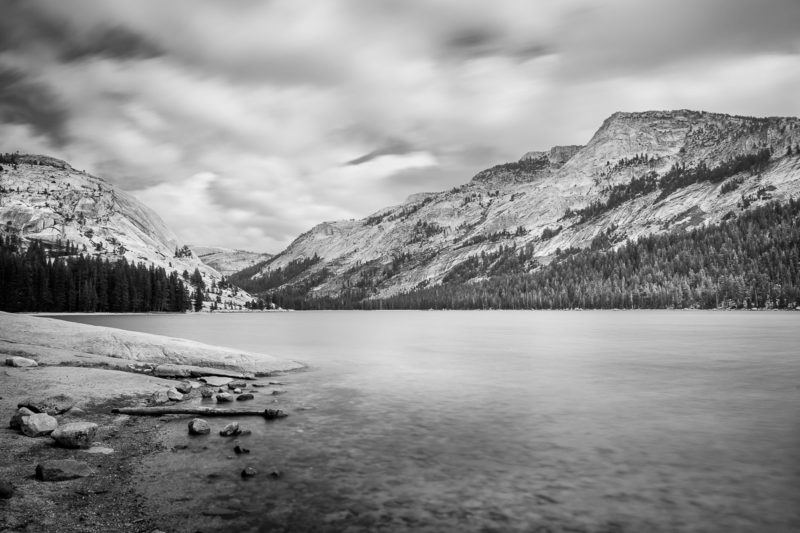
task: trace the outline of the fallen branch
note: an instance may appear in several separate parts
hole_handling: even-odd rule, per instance
[[[161,406],[157,407],[128,407],[112,409],[112,413],[119,414],[146,416],[160,416],[173,414],[184,415],[213,416],[262,416],[268,420],[287,417],[288,415],[281,410],[270,409],[258,410],[222,409],[206,407],[188,407]]]

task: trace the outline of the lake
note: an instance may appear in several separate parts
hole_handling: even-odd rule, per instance
[[[451,311],[447,312],[389,311],[62,317],[68,320],[186,338],[299,360],[310,370],[272,378],[286,383],[258,391],[255,405],[285,409],[291,416],[280,421],[241,420],[254,434],[239,439],[252,453],[236,456],[231,441],[215,435],[189,439],[184,417],[162,425],[172,450],[141,467],[140,487],[154,509],[176,516],[174,531],[569,531],[586,532],[699,531],[800,531],[800,312],[624,311]],[[260,474],[246,481],[238,475],[245,464],[255,466]],[[275,469],[283,473],[277,480],[267,474]]]

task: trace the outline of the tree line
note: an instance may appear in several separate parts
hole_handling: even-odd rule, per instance
[[[123,259],[112,263],[106,259],[82,255],[50,257],[44,245],[38,241],[32,241],[23,252],[19,236],[9,235],[0,239],[0,310],[11,312],[183,312],[191,308],[189,294],[181,277],[175,272],[167,273],[164,268],[130,263]]]

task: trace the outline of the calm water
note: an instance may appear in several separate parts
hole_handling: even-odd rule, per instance
[[[308,364],[311,370],[280,377],[285,394],[273,397],[266,388],[257,393],[257,405],[284,408],[292,416],[272,424],[258,419],[242,421],[254,434],[240,439],[252,453],[235,457],[232,441],[215,436],[188,439],[184,418],[166,422],[162,428],[175,450],[142,467],[141,486],[154,508],[175,514],[174,531],[625,531],[800,531],[800,313],[648,312],[324,312],[214,315],[69,317],[76,321],[188,338],[296,359]],[[256,465],[260,474],[245,481],[238,474],[245,465]],[[279,480],[266,475],[273,468],[284,472]]]

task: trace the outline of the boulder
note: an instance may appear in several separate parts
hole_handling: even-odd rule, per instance
[[[12,417],[9,423],[9,428],[19,430],[21,426],[21,421],[23,417],[28,416],[35,414],[34,412],[29,409],[25,407],[21,407]]]
[[[36,413],[44,413],[53,416],[62,414],[70,409],[76,404],[76,400],[68,395],[61,394],[38,399],[32,398],[28,398],[19,403],[17,407],[25,407]]]
[[[64,459],[62,460],[50,460],[40,463],[36,468],[36,478],[42,481],[60,481],[86,477],[95,473],[86,463],[71,459]]]
[[[12,497],[14,493],[15,489],[14,485],[10,482],[5,480],[0,480],[0,499],[8,499]]]
[[[5,364],[12,367],[35,367],[39,365],[35,360],[23,357],[15,356],[6,359]]]
[[[167,364],[158,365],[153,371],[153,374],[158,377],[169,378],[179,378],[190,377],[191,373],[189,369],[181,365]]]
[[[98,428],[97,424],[90,422],[71,422],[58,427],[51,435],[58,446],[69,448],[90,448],[93,440]]]
[[[247,478],[255,476],[257,474],[257,470],[253,467],[249,466],[242,470],[241,475],[242,478]]]
[[[224,386],[228,384],[233,381],[233,378],[220,376],[205,376],[200,378],[200,380],[211,386],[219,387]]]
[[[20,429],[23,434],[30,437],[40,437],[48,435],[54,431],[58,426],[57,420],[53,417],[45,413],[37,413],[32,415],[22,417],[20,421]]]
[[[236,397],[237,402],[238,401],[242,401],[251,400],[254,398],[254,395],[250,393],[244,393],[246,394],[241,394]]]
[[[174,401],[180,401],[184,399],[184,396],[178,390],[174,388],[170,388],[167,392],[167,396],[169,400]]]
[[[240,389],[245,388],[247,387],[247,383],[245,381],[237,380],[236,381],[232,381],[229,383],[227,385],[229,389],[235,389],[239,388]]]
[[[168,395],[168,391],[164,390],[161,390],[154,392],[149,401],[150,404],[156,405],[168,403],[170,399]]]
[[[233,422],[226,425],[219,433],[222,436],[235,436],[240,434],[241,430],[238,422]]]
[[[233,401],[233,395],[232,395],[228,393],[220,393],[216,395],[216,400],[219,402],[229,402]]]
[[[192,389],[192,384],[187,381],[185,381],[175,386],[175,389],[179,392],[183,394],[185,394],[189,393]]]
[[[189,434],[196,435],[202,435],[209,434],[211,429],[209,423],[205,420],[199,418],[195,418],[190,421],[188,425]]]

